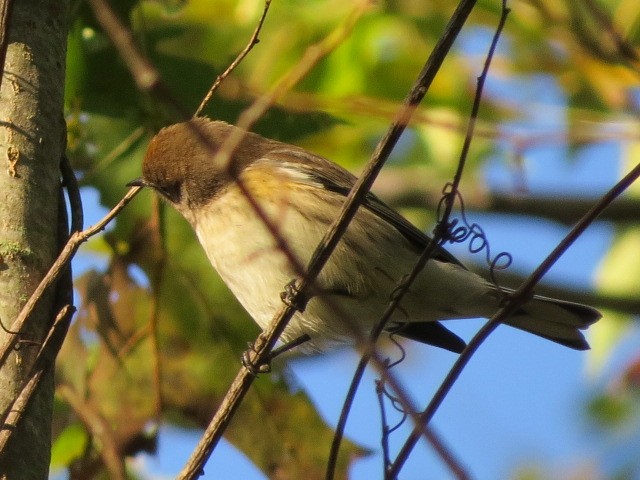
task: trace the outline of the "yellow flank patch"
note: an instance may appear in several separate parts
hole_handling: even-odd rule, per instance
[[[252,166],[244,170],[241,175],[240,179],[243,183],[244,188],[252,194],[256,200],[278,203],[284,203],[288,204],[292,203],[290,200],[291,195],[295,193],[297,195],[305,191],[311,194],[316,187],[298,182],[287,174],[285,169],[271,168],[272,165],[261,166]],[[269,173],[265,172],[266,168],[269,168]]]

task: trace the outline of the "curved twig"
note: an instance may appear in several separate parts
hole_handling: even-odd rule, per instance
[[[71,214],[71,218],[70,233],[78,232],[83,229],[84,219],[83,207],[80,194],[78,182],[69,160],[66,155],[63,155],[61,159],[60,167],[63,184],[62,185],[66,188],[69,201],[69,205]]]
[[[253,48],[260,41],[258,37],[267,15],[272,0],[265,0],[265,4],[263,12],[253,33],[248,43],[243,50],[239,53],[235,59],[225,70],[222,74],[218,75],[216,79],[203,99],[193,116],[198,118],[224,79],[237,67]]]

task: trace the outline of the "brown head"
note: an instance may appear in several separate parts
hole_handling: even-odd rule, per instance
[[[241,170],[280,144],[252,133],[242,131],[236,127],[220,121],[214,121],[204,118],[196,118],[186,122],[175,124],[162,129],[151,141],[146,152],[142,169],[143,173],[142,177],[131,182],[127,185],[149,186],[155,190],[178,208],[196,208],[206,204],[221,193]],[[232,154],[230,168],[215,161],[216,154],[224,142],[234,132],[242,133],[242,140]]]

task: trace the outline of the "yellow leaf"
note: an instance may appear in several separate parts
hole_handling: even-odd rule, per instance
[[[612,295],[629,296],[637,294],[640,288],[640,229],[631,229],[620,233],[615,243],[602,263],[596,276],[596,284],[599,291],[605,294]]]
[[[623,315],[612,311],[605,311],[603,314],[603,319],[589,328],[589,342],[591,349],[587,358],[586,372],[591,376],[596,376],[601,372],[611,355],[611,353],[619,341],[629,329],[631,323],[627,315]]]

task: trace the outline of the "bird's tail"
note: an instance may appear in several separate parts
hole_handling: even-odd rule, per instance
[[[595,309],[586,305],[539,296],[536,296],[503,323],[539,336],[576,350],[586,350],[590,347],[581,331],[587,328],[601,318],[601,313]]]

